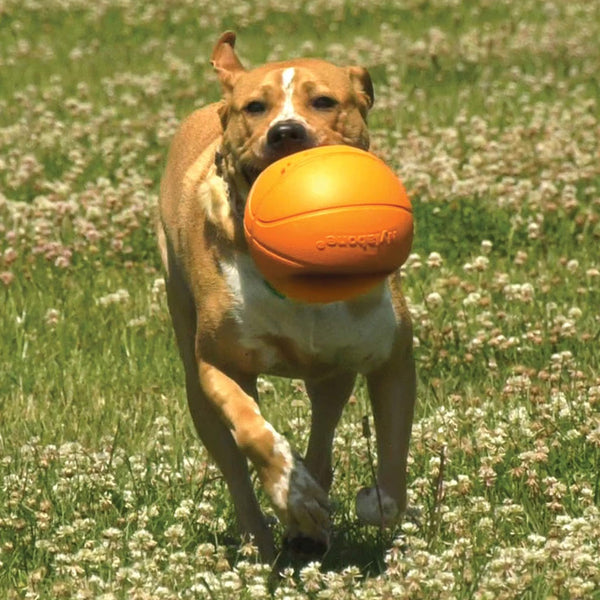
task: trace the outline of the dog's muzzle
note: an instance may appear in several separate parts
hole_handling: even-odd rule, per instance
[[[281,158],[290,154],[313,147],[314,143],[305,125],[297,120],[290,119],[280,121],[271,126],[267,133],[266,144],[268,151],[278,158]]]
[[[274,162],[294,153],[314,147],[317,143],[303,122],[293,119],[286,119],[274,123],[267,131],[261,157],[241,166],[241,170],[249,185],[252,186],[255,180],[265,167]]]

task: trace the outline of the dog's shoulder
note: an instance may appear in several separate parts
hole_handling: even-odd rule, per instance
[[[171,152],[182,152],[189,155],[192,158],[200,153],[208,146],[223,134],[223,130],[219,114],[219,110],[223,104],[223,101],[219,101],[195,110],[183,120],[174,138],[172,145]]]
[[[193,223],[200,224],[206,218],[217,223],[230,234],[228,195],[227,187],[223,179],[217,174],[216,163],[216,155],[222,143],[222,126],[218,111],[222,102],[211,104],[193,112],[184,120],[173,138],[160,188],[160,220],[167,236],[173,241],[176,236],[181,236]]]
[[[212,147],[218,145],[222,137],[223,132],[218,110],[222,103],[218,102],[196,110],[182,121],[172,141],[168,156],[164,174],[161,183],[161,203],[172,201],[180,197],[184,180],[188,171],[200,161],[204,163],[204,172],[197,173],[200,178],[204,175],[214,161],[214,151]]]

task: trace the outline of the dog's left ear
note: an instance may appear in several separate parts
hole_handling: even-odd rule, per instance
[[[215,69],[221,84],[225,93],[230,93],[237,78],[245,69],[239,60],[234,50],[236,36],[234,32],[230,31],[225,31],[219,38],[214,47],[211,57],[211,63]]]
[[[374,100],[374,91],[372,81],[367,69],[359,66],[352,66],[347,68],[350,79],[359,99],[361,113],[365,118],[369,109],[373,106]]]

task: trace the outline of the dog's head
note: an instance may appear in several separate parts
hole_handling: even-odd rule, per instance
[[[219,112],[224,132],[223,153],[226,164],[247,191],[260,172],[271,163],[287,155],[316,146],[338,144],[344,144],[366,149],[370,145],[365,117],[374,100],[373,87],[367,70],[356,66],[341,68],[323,60],[301,59],[267,64],[252,70],[245,70],[234,51],[235,33],[225,32],[215,46],[211,59],[223,88],[224,97]]]

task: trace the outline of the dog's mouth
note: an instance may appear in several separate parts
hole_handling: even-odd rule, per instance
[[[262,172],[272,164],[293,154],[316,147],[319,144],[313,143],[312,143],[301,146],[295,146],[284,151],[276,152],[267,152],[265,156],[255,162],[244,164],[241,168],[242,173],[248,184],[251,187]]]
[[[291,119],[280,121],[271,126],[267,132],[261,145],[261,150],[258,156],[241,167],[247,183],[252,186],[262,171],[275,162],[298,152],[312,148],[318,145],[313,133],[304,123]]]
[[[253,187],[252,186],[260,174],[266,167],[262,168],[258,168],[252,165],[246,165],[241,168],[244,177],[249,187]]]

